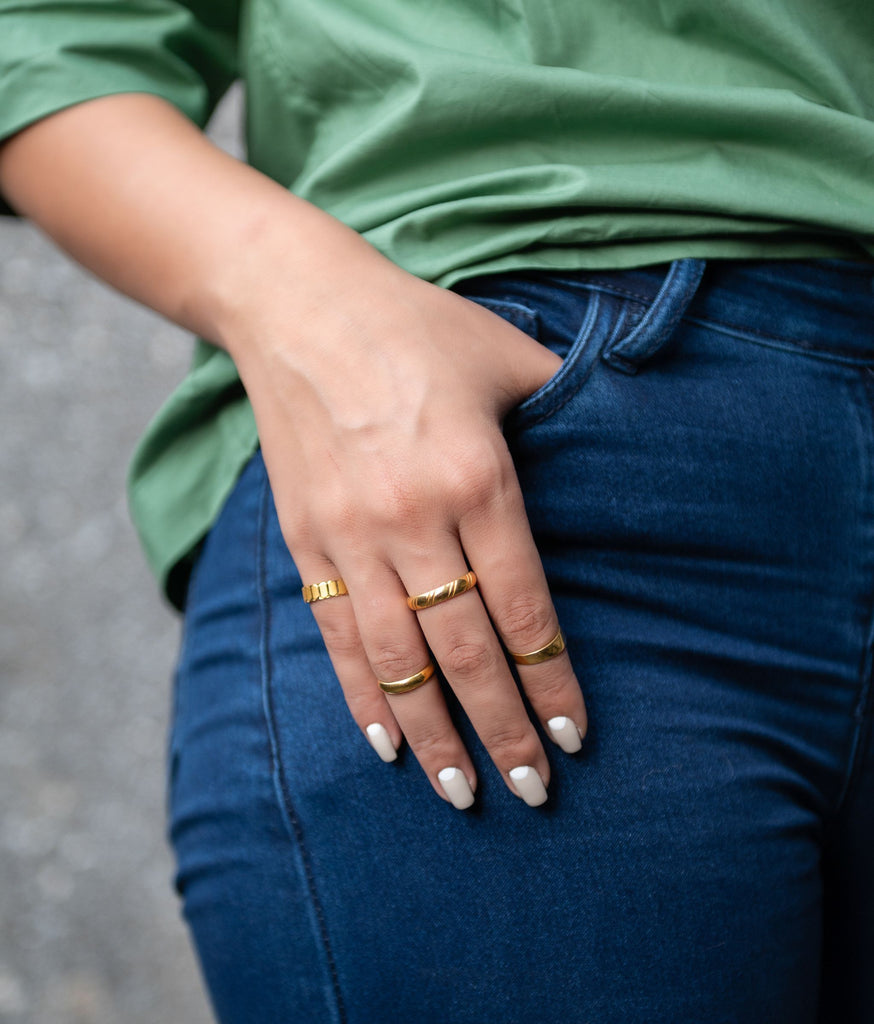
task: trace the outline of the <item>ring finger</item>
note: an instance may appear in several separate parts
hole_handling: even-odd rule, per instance
[[[393,684],[417,684],[398,693],[387,692],[385,698],[409,745],[438,795],[460,809],[471,806],[476,786],[476,773],[469,755],[452,721],[436,676],[426,671],[432,663],[432,657],[416,617],[406,605],[407,595],[399,578],[384,562],[346,576],[356,622],[372,673],[390,691]],[[415,679],[422,672],[427,678]]]

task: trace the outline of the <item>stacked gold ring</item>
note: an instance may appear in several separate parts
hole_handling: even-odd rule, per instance
[[[309,604],[319,600],[323,600],[349,594],[345,582],[341,579],[334,579],[302,586],[302,592],[304,601]]]
[[[548,644],[532,652],[519,654],[510,652],[515,663],[521,665],[535,665],[551,659],[562,653],[566,648],[566,639],[560,628],[557,633]]]
[[[409,595],[406,602],[412,611],[419,611],[429,608],[460,595],[476,586],[477,578],[473,571],[469,571],[464,576],[457,578],[442,586],[417,595]]]
[[[429,662],[423,670],[403,679],[396,681],[388,681],[378,680],[378,685],[385,693],[394,695],[409,692],[419,687],[431,678],[434,674],[435,670],[435,666],[433,662]]]

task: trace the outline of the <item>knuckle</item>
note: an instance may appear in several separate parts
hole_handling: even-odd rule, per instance
[[[422,669],[428,660],[414,649],[412,645],[401,643],[383,643],[377,653],[370,659],[372,667],[378,678],[386,682],[400,680],[414,674]]]
[[[439,769],[444,767],[456,757],[456,749],[451,732],[446,726],[441,727],[437,724],[424,721],[413,728],[406,728],[405,733],[407,741],[424,769],[435,766]]]
[[[539,708],[548,709],[554,708],[560,711],[567,706],[570,692],[568,675],[551,666],[537,666],[544,671],[537,673],[535,685],[528,685],[526,680],[525,690],[532,701],[536,703]]]
[[[290,551],[298,552],[308,546],[307,542],[309,534],[305,518],[299,513],[282,510],[277,513],[282,537]]]
[[[320,614],[319,628],[326,646],[330,652],[336,656],[344,657],[359,656],[363,653],[360,636],[354,628],[350,628],[347,623],[331,621],[325,614]]]
[[[547,607],[529,594],[522,592],[510,597],[501,612],[501,618],[504,634],[513,650],[524,649],[548,642],[549,637],[545,637],[546,627],[552,617]],[[549,636],[555,635],[554,628]]]
[[[455,638],[441,658],[441,664],[448,675],[456,679],[465,679],[482,675],[494,669],[497,663],[494,652],[478,637],[466,637],[462,635]]]
[[[326,538],[337,538],[354,536],[360,521],[360,513],[346,495],[337,494],[328,501],[323,502],[320,512],[319,525],[320,534]]]
[[[344,689],[344,694],[349,711],[355,721],[364,729],[378,716],[382,706],[381,700],[372,691],[349,687],[349,689]]]
[[[408,500],[397,498],[389,501],[361,522],[367,524],[367,531],[359,539],[358,543],[367,543],[377,537],[406,545],[421,534],[429,525],[432,514],[425,509],[424,504],[413,499]]]
[[[491,501],[495,494],[502,486],[504,474],[502,461],[497,451],[490,445],[480,444],[468,449],[455,461],[447,472],[446,486],[456,505],[462,508],[479,507],[483,504]]]
[[[396,478],[384,481],[382,485],[371,489],[365,519],[378,529],[396,531],[418,531],[428,519],[432,511],[430,502],[419,481],[405,474],[399,474]]]
[[[530,722],[513,718],[494,722],[485,741],[496,762],[509,768],[534,763],[540,754],[541,746]]]

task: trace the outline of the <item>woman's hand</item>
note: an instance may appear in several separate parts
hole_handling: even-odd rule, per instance
[[[119,289],[230,351],[251,398],[284,535],[305,583],[343,577],[350,596],[312,604],[353,716],[362,728],[379,723],[396,749],[404,733],[438,793],[446,796],[437,775],[444,769],[457,769],[447,788],[457,806],[465,803],[464,778],[475,788],[474,770],[433,680],[408,693],[386,697],[376,682],[406,679],[436,660],[510,788],[532,803],[544,800],[550,767],[501,649],[529,653],[556,637],[558,625],[500,424],[507,411],[551,377],[560,360],[533,340],[476,304],[413,277],[388,262],[350,229],[219,150],[170,105],[155,96],[119,94],[75,105],[30,126],[0,148],[0,187],[10,201],[85,265]],[[586,710],[566,652],[540,664],[519,667],[523,686],[539,719],[568,718],[583,732]],[[479,587],[435,607],[413,613],[405,599],[464,575],[470,566],[477,574]],[[560,743],[574,747],[574,728],[566,723]]]
[[[546,646],[560,628],[532,538],[514,467],[500,428],[504,414],[547,381],[561,363],[556,355],[478,304],[419,280],[363,250],[346,263],[340,283],[335,274],[325,280],[325,295],[311,294],[307,312],[291,321],[282,314],[275,281],[245,303],[246,315],[226,339],[251,399],[284,537],[305,583],[342,578],[350,595],[311,604],[354,719],[365,732],[381,724],[397,749],[403,733],[437,792],[462,807],[473,800],[460,776],[441,772],[456,768],[475,790],[473,763],[452,723],[436,678],[407,693],[385,696],[376,683],[413,677],[433,659],[457,696],[509,788],[533,804],[544,800],[550,766],[501,648],[526,653]],[[585,704],[566,653],[539,664],[518,667],[523,687],[543,726],[556,717],[570,718],[582,734],[586,726]],[[421,612],[410,611],[406,598],[463,576],[471,567],[479,587]],[[566,726],[562,740],[567,750],[579,745],[575,729]]]

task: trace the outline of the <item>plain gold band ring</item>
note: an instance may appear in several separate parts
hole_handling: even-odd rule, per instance
[[[302,586],[302,593],[304,601],[309,604],[313,602],[349,594],[345,582],[340,578]]]
[[[521,654],[510,652],[515,663],[521,665],[535,665],[551,659],[562,653],[566,648],[566,639],[560,628],[556,635],[544,646],[532,652]]]
[[[412,611],[419,611],[429,608],[460,595],[476,586],[477,578],[473,571],[469,571],[464,576],[457,578],[442,586],[417,595],[411,595],[407,597],[407,604]]]
[[[433,662],[429,662],[425,668],[415,674],[400,680],[390,682],[388,681],[378,680],[378,685],[385,693],[394,695],[409,692],[419,687],[431,678],[434,674],[435,670],[435,666]]]

